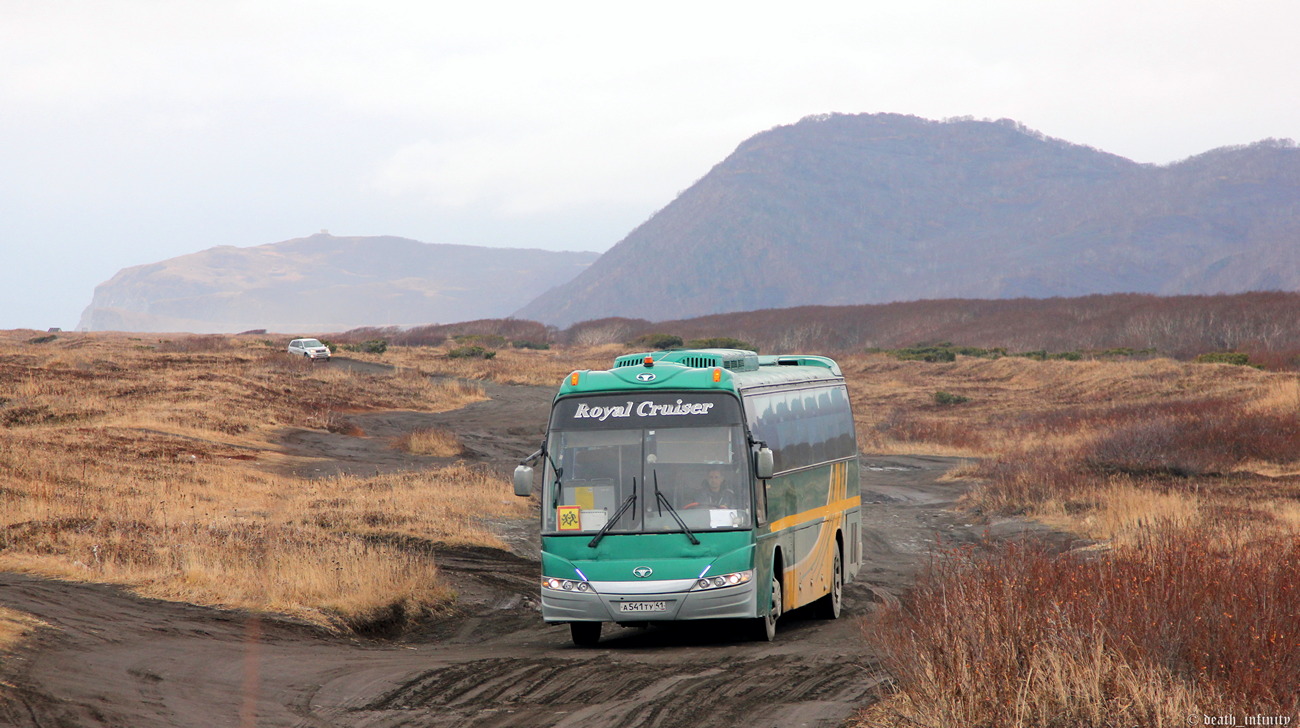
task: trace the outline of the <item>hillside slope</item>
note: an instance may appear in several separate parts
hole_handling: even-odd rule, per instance
[[[517,316],[562,325],[600,316],[624,316],[657,320],[794,305],[838,305],[940,298],[1050,297],[1120,292],[1183,294],[1300,289],[1300,152],[1289,142],[1269,141],[1212,151],[1169,166],[1144,165],[1087,147],[1047,138],[1013,122],[929,121],[906,115],[820,115],[758,134],[570,282],[550,290],[516,312]]]
[[[287,333],[337,331],[357,326],[381,324],[407,325],[504,316],[557,282],[570,280],[594,260],[598,254],[431,244],[395,237],[336,237],[323,233],[304,238],[247,248],[222,246],[152,264],[126,268],[95,289],[93,300],[83,313],[79,326],[82,330],[177,331],[227,333],[258,328]]]

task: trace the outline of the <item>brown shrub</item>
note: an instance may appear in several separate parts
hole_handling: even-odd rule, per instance
[[[230,337],[219,335],[208,335],[204,336],[187,336],[175,339],[161,339],[155,349],[163,353],[212,353],[232,350],[235,346]]]
[[[950,419],[914,414],[900,408],[895,408],[875,426],[875,430],[899,442],[935,444],[952,448],[977,450],[985,447],[987,443],[984,433],[970,422],[962,419]]]
[[[1071,553],[1057,554],[1035,545],[998,544],[985,549],[948,552],[937,557],[901,606],[884,608],[863,625],[870,641],[880,649],[903,694],[867,716],[892,725],[1035,726],[1185,725],[1189,713],[1294,714],[1300,703],[1300,539],[1239,550],[1217,549],[1189,534],[1156,529],[1146,547],[1087,557]]]
[[[349,344],[357,344],[370,340],[381,339],[394,346],[440,346],[456,336],[473,336],[494,337],[504,341],[528,341],[536,343],[550,343],[554,341],[554,330],[536,321],[508,318],[504,319],[486,319],[448,324],[433,324],[402,329],[395,327],[366,327],[354,329],[331,336],[332,340]]]
[[[1227,472],[1250,460],[1284,460],[1300,454],[1300,412],[1250,411],[1233,402],[1212,399],[1128,409],[1123,424],[1116,424],[1083,453],[1084,462],[1099,470],[1135,473],[1165,473],[1182,476]]]

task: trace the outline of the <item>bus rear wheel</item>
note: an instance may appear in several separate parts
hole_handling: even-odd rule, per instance
[[[817,605],[819,617],[823,619],[837,619],[841,613],[844,584],[843,566],[839,551],[837,548],[833,557],[832,578],[829,593],[820,599]]]
[[[770,642],[774,640],[776,633],[776,624],[781,614],[782,596],[782,586],[776,573],[771,576],[771,599],[769,607],[764,615],[758,618],[754,633],[757,640]]]
[[[599,641],[602,627],[602,622],[571,622],[570,627],[572,640],[575,646],[582,648],[595,647]]]

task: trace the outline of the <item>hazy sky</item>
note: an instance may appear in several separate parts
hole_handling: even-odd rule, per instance
[[[755,133],[817,113],[897,112],[927,117],[1012,118],[1048,135],[1096,147],[1141,162],[1166,163],[1221,146],[1300,135],[1300,4],[1292,0],[938,0],[817,2],[588,2],[224,0],[0,0],[0,328],[74,328],[95,287],[122,269],[220,245],[255,246],[328,230],[335,235],[398,235],[428,242],[586,250],[606,250]]]

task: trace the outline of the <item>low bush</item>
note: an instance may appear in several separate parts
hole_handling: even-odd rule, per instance
[[[372,339],[354,344],[344,344],[341,348],[346,351],[375,354],[380,355],[386,353],[388,346],[388,342],[383,339]]]
[[[1245,353],[1231,352],[1209,352],[1197,355],[1193,360],[1197,363],[1219,363],[1243,366],[1249,364],[1249,355]]]
[[[456,347],[447,352],[447,357],[453,359],[466,359],[475,358],[487,360],[495,357],[496,352],[477,345],[464,346]]]
[[[721,336],[719,337],[699,338],[690,340],[685,342],[686,348],[698,349],[715,348],[747,350],[757,352],[758,348],[754,345],[748,342],[738,339],[730,337]]]
[[[1109,358],[1120,357],[1124,357],[1147,356],[1156,354],[1156,349],[1152,348],[1146,348],[1136,349],[1128,347],[1114,347],[1095,352],[1096,356]]]
[[[464,346],[481,346],[486,348],[490,348],[494,347],[499,348],[507,345],[507,341],[506,337],[496,334],[460,334],[452,337],[452,340],[457,344]]]
[[[989,359],[997,359],[1008,356],[1025,358],[1039,361],[1056,360],[1079,361],[1085,357],[1080,351],[1049,352],[1045,350],[1035,350],[1013,353],[1002,347],[986,348],[967,346],[956,346],[946,341],[935,344],[919,344],[915,346],[891,350],[875,348],[866,350],[870,353],[885,352],[900,360],[909,361],[942,362],[954,362],[957,356],[962,356]]]
[[[947,347],[929,346],[931,347],[912,347],[894,350],[889,353],[897,359],[907,361],[922,361],[935,363],[955,361],[957,355],[955,351]]]
[[[960,404],[968,402],[969,398],[965,396],[944,391],[936,391],[933,395],[933,400],[936,405],[943,406],[947,406]]]
[[[641,348],[659,350],[665,350],[677,348],[681,348],[684,343],[682,337],[669,334],[659,333],[652,333],[639,336],[628,343],[637,348]]]
[[[526,340],[516,340],[511,342],[511,346],[518,349],[541,350],[548,350],[551,348],[549,343]]]

